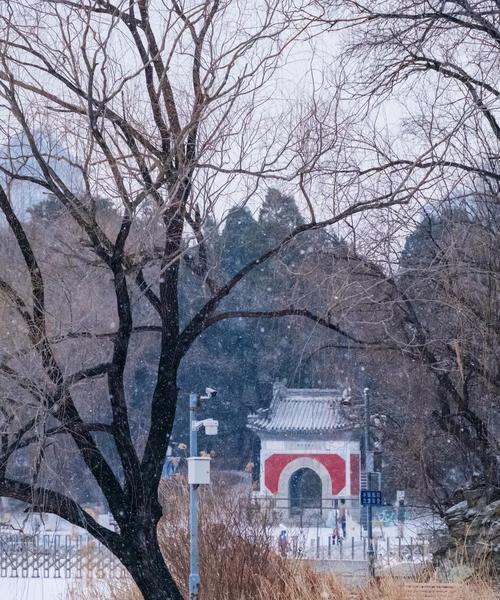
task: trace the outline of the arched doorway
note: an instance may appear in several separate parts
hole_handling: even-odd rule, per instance
[[[302,513],[304,509],[319,509],[321,512],[322,504],[322,481],[318,474],[313,470],[309,468],[300,468],[292,474],[289,480],[290,514]]]

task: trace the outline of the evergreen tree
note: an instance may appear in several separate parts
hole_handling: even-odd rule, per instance
[[[303,224],[304,221],[293,197],[283,194],[278,190],[274,188],[270,188],[267,192],[259,213],[259,222],[263,230],[264,235],[271,244],[285,237],[291,231],[298,226]]]
[[[431,213],[426,213],[413,232],[407,237],[404,248],[401,255],[401,265],[409,267],[430,262],[440,253],[441,246],[446,238],[459,223],[471,224],[471,217],[465,207],[461,206],[460,201],[456,201],[440,211]]]
[[[43,200],[34,204],[27,209],[27,213],[29,214],[31,221],[53,221],[59,217],[64,213],[64,209],[58,199],[51,194]]]
[[[47,221],[51,222],[64,214],[66,210],[60,202],[53,194],[49,194],[42,200],[30,206],[27,211],[32,221]],[[83,196],[78,198],[83,205],[89,207],[93,214],[103,217],[117,214],[110,200],[102,197],[95,198],[91,198],[87,196]]]
[[[249,262],[258,256],[262,250],[263,240],[263,234],[262,227],[255,221],[247,207],[235,207],[229,211],[221,238],[221,269],[228,277],[237,272]]]

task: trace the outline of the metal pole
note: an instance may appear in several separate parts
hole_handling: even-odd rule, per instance
[[[198,486],[190,483],[190,509],[189,513],[190,523],[190,563],[189,586],[189,600],[198,600],[200,580],[198,568]],[[197,441],[197,431],[194,425],[195,418],[198,405],[198,398],[197,394],[191,393],[189,397],[189,410],[190,417],[189,421],[190,433],[190,456],[195,458],[198,454]]]
[[[373,465],[372,456],[370,450],[370,393],[369,388],[364,388],[364,398],[365,426],[364,430],[365,444],[365,466],[367,478],[367,484],[369,490],[370,488],[370,473],[373,469]],[[368,544],[368,562],[369,574],[372,579],[375,575],[372,520],[372,505],[367,505],[367,522]]]
[[[375,577],[374,556],[373,538],[372,525],[372,506],[368,504],[368,560],[369,574],[371,578]]]

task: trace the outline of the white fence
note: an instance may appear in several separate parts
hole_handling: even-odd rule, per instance
[[[37,578],[54,579],[95,578],[100,579],[121,578],[126,575],[125,569],[114,555],[89,536],[76,535],[46,534],[26,535],[1,533],[0,538],[0,578]],[[368,543],[366,538],[347,537],[339,542],[330,535],[325,545],[325,538],[305,539],[299,534],[291,536],[288,542],[287,556],[291,558],[327,561],[367,561]],[[428,539],[420,538],[374,538],[374,548],[376,560],[379,566],[401,563],[421,563],[431,558]]]
[[[321,537],[308,540],[309,544],[298,534],[290,537],[288,553],[291,557],[309,559],[343,561],[360,561],[367,560],[368,548],[368,541],[366,537],[361,538],[348,537],[339,541],[329,535],[327,544],[322,543]],[[425,537],[395,538],[380,538],[376,537],[373,541],[374,552],[376,561],[380,564],[392,564],[396,562],[421,563],[431,558],[430,545],[429,539]]]
[[[65,578],[69,579],[86,577],[109,578],[124,577],[126,572],[124,568],[115,556],[89,536],[62,535],[58,534],[17,535],[7,534],[3,532],[0,536],[0,578]]]

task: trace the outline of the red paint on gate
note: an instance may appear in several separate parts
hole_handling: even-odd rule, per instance
[[[267,458],[264,463],[265,475],[265,484],[268,490],[273,494],[277,493],[280,475],[285,467],[294,460],[300,458],[308,458],[316,460],[326,468],[332,480],[332,494],[336,495],[344,489],[346,482],[346,463],[344,459],[337,454],[274,454]]]
[[[350,479],[351,495],[355,496],[359,495],[360,491],[360,454],[350,454]]]

